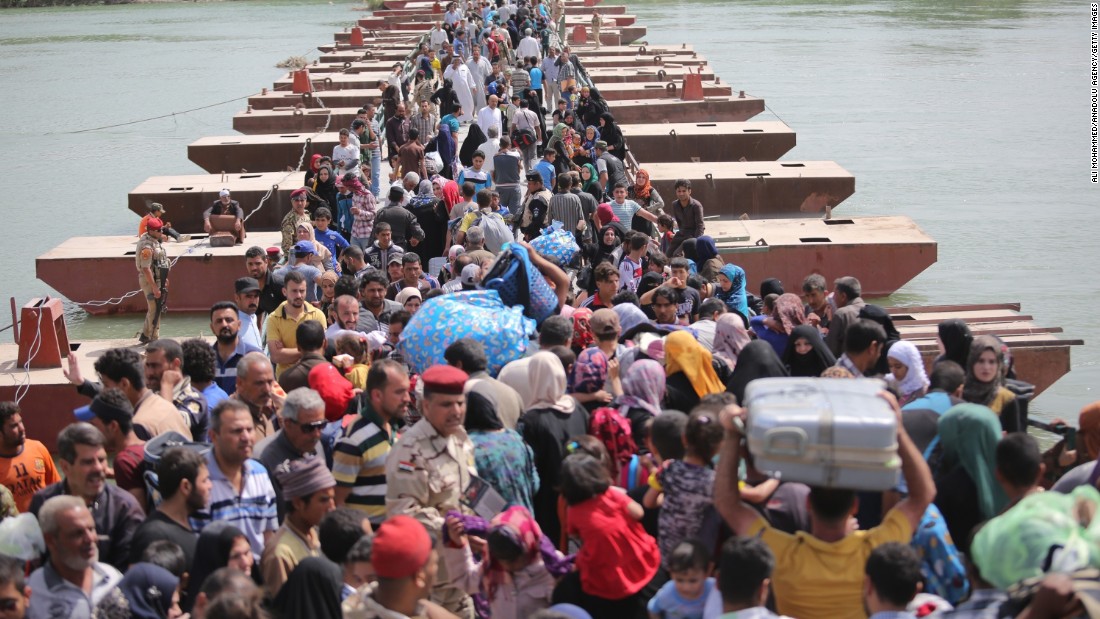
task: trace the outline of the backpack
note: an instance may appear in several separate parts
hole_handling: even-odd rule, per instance
[[[606,407],[601,407],[592,412],[589,424],[588,433],[599,439],[605,446],[617,471],[623,466],[629,464],[637,449],[633,439],[630,421],[620,414],[617,409]]]
[[[473,225],[481,227],[485,236],[485,248],[492,253],[499,253],[504,244],[514,240],[513,234],[501,215],[497,213],[484,213],[474,221]]]
[[[160,504],[162,498],[159,492],[159,481],[156,471],[156,466],[165,451],[174,447],[183,447],[196,452],[204,456],[213,446],[209,443],[190,441],[180,434],[173,431],[167,431],[145,442],[143,460],[147,467],[144,476],[144,483],[146,487],[146,495],[149,506],[154,507]]]

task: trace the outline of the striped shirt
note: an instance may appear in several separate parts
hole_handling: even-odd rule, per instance
[[[360,399],[360,415],[345,431],[343,436],[336,442],[333,458],[333,474],[339,487],[352,489],[346,501],[347,506],[366,512],[372,524],[376,526],[386,518],[386,507],[385,503],[386,487],[385,462],[394,442],[394,433],[387,434],[383,428],[384,424],[380,417],[371,409],[369,404]]]
[[[560,193],[554,195],[550,201],[548,212],[550,221],[559,221],[563,223],[562,229],[568,231],[574,231],[578,223],[584,218],[582,206],[580,200],[577,196],[570,193]]]
[[[211,449],[205,455],[212,486],[208,507],[194,514],[190,519],[191,527],[198,533],[213,521],[226,521],[244,532],[250,542],[255,560],[259,560],[265,546],[264,532],[275,531],[279,528],[275,500],[275,493],[266,468],[258,461],[249,459],[244,462],[242,490],[239,495],[220,468]]]

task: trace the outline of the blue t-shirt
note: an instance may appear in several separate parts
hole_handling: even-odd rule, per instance
[[[754,316],[750,318],[750,327],[756,334],[758,338],[769,343],[781,359],[784,354],[788,343],[789,336],[785,334],[775,332],[764,325],[765,316]]]
[[[677,593],[673,580],[665,583],[654,597],[650,599],[646,609],[651,614],[664,619],[702,619],[704,615],[704,609],[708,597],[715,586],[715,578],[706,578],[702,594],[696,600],[686,600]]]
[[[537,67],[531,68],[530,74],[531,88],[537,90],[541,90],[542,86],[543,73],[542,70]]]
[[[203,396],[206,398],[209,409],[213,409],[219,403],[229,397],[225,390],[220,387],[217,382],[211,382],[202,392]]]
[[[544,159],[541,159],[536,163],[534,167],[542,176],[544,186],[548,188],[554,187],[556,171],[553,165]]]
[[[348,242],[339,232],[330,229],[323,231],[315,230],[315,234],[316,240],[322,243],[330,252],[332,256],[332,261],[331,265],[334,269],[338,269],[338,257],[340,253],[349,246]]]

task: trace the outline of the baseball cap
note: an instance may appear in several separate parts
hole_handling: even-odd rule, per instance
[[[111,421],[132,420],[133,416],[133,411],[132,407],[128,409],[117,407],[112,404],[105,401],[98,396],[88,405],[74,409],[74,415],[78,421],[87,422],[98,416],[105,424]]]
[[[464,289],[471,289],[476,288],[478,282],[477,281],[481,271],[481,266],[476,264],[470,264],[463,267],[461,274],[461,282]]]
[[[612,309],[606,308],[602,308],[595,311],[590,319],[590,329],[594,335],[598,336],[605,335],[618,335],[621,330],[620,320],[618,316]]]
[[[307,240],[303,240],[296,243],[293,249],[294,253],[303,253],[314,254],[315,252],[313,242]]]
[[[388,259],[387,264],[401,264],[403,259],[403,254],[391,254]]]
[[[230,191],[227,189],[221,189],[219,193],[219,197],[226,197],[230,196]]]
[[[526,180],[531,181],[537,181],[542,182],[543,178],[540,172],[536,170],[529,170],[526,174]]]
[[[241,294],[249,292],[257,292],[261,290],[256,279],[251,277],[243,277],[235,280],[235,290],[237,294]]]

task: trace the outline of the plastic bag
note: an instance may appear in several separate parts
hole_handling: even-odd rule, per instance
[[[563,223],[555,220],[551,225],[543,230],[541,235],[531,240],[530,245],[542,256],[560,266],[564,267],[572,262],[576,254],[580,252],[580,248],[576,242],[574,234],[563,229]]]
[[[1100,518],[1096,515],[1100,507],[1100,492],[1090,486],[1082,486],[1067,494],[1044,492],[1030,495],[1006,512],[988,521],[976,536],[971,546],[971,554],[984,579],[999,589],[1005,589],[1024,580],[1048,573],[1071,573],[1087,567],[1100,567]]]
[[[412,318],[402,333],[397,350],[416,373],[421,373],[434,364],[445,364],[444,352],[449,345],[462,338],[469,337],[482,343],[488,356],[488,371],[494,377],[505,364],[524,356],[535,326],[533,321],[524,317],[521,307],[506,307],[498,292],[491,290],[477,290],[452,293],[427,300]]]

